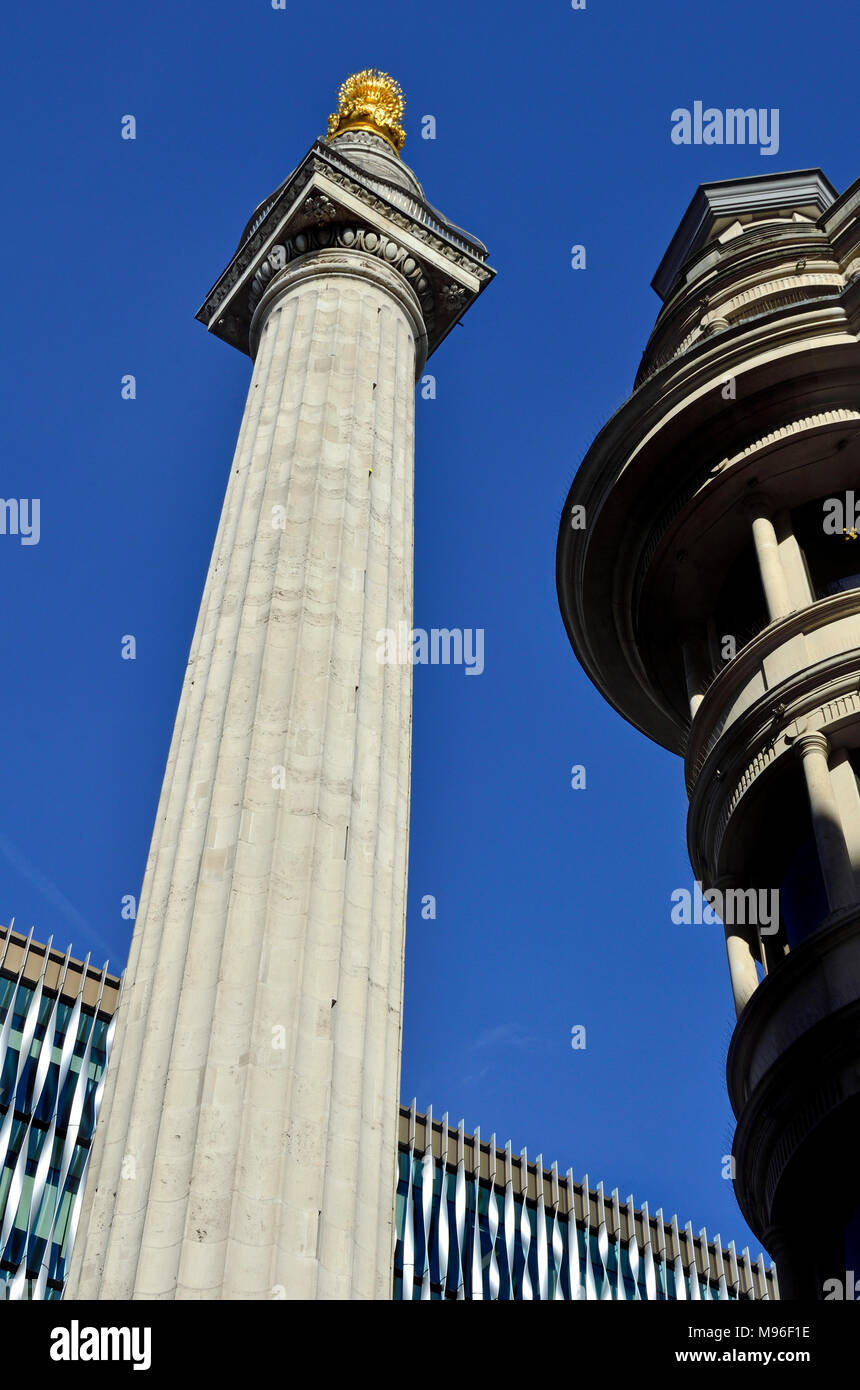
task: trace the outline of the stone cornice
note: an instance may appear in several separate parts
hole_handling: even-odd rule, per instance
[[[752,464],[741,449],[728,454],[710,423],[730,420],[719,390],[729,374],[738,378],[747,399],[754,399],[763,385],[776,381],[788,400],[792,381],[812,371],[816,360],[819,396],[846,397],[838,381],[831,392],[827,383],[855,370],[858,348],[845,313],[829,301],[812,303],[804,313],[787,306],[698,342],[684,358],[666,365],[639,386],[602,429],[588,451],[572,483],[559,524],[556,579],[562,616],[577,657],[606,699],[636,726],[674,752],[683,753],[687,724],[652,685],[637,654],[637,674],[623,681],[618,668],[629,667],[636,644],[633,616],[641,595],[646,551],[655,554],[665,530],[696,490],[725,474]],[[584,530],[571,529],[572,507],[584,506],[588,524]],[[765,431],[747,447],[774,447]],[[615,669],[611,690],[601,670]],[[833,352],[824,359],[825,343],[833,344]],[[616,516],[624,495],[623,517]],[[854,310],[860,316],[860,294]]]
[[[766,486],[766,474],[761,474],[761,466],[764,456],[789,441],[830,429],[840,429],[846,425],[860,427],[860,411],[840,407],[810,414],[788,422],[766,432],[738,451],[714,459],[707,459],[678,482],[669,502],[657,519],[647,530],[647,539],[639,555],[632,587],[634,602],[638,601],[649,570],[659,547],[669,529],[693,499],[723,484],[734,470],[754,465],[762,486]]]
[[[420,262],[430,291],[423,302],[436,304],[432,324],[427,324],[429,351],[433,351],[495,274],[485,262],[486,249],[407,191],[368,173],[318,141],[298,168],[251,220],[249,233],[195,316],[219,337],[248,353],[248,335],[252,310],[249,300],[253,279],[276,245],[285,245],[303,235],[318,236],[320,199],[330,206],[330,215],[323,219],[346,226],[361,225],[381,236],[393,234],[406,253]]]
[[[792,227],[790,231],[774,234],[759,245],[750,245],[752,233],[740,237],[722,252],[722,258],[697,282],[684,286],[660,314],[642,357],[635,381],[637,386],[664,365],[685,355],[696,343],[713,333],[783,306],[803,303],[827,295],[836,299],[851,278],[851,266],[841,267],[832,246],[818,229]]]
[[[856,235],[856,221],[860,208],[860,178],[858,178],[841,194],[836,199],[820,218],[819,223],[828,236],[839,239],[847,230]]]
[[[761,669],[766,657],[799,634],[806,635],[837,620],[860,613],[860,590],[854,589],[819,600],[809,606],[796,611],[765,628],[739,651],[735,658],[716,675],[706,690],[692,725],[685,760],[686,789],[691,793],[704,765],[720,738],[723,726],[720,716],[732,707],[733,700]],[[798,683],[804,684],[807,676],[806,668],[778,691],[781,700]],[[773,705],[775,692],[768,691],[761,703]],[[808,671],[819,671],[817,665]]]
[[[686,264],[715,234],[720,224],[751,213],[762,214],[802,210],[814,216],[825,212],[837,198],[836,190],[820,169],[808,169],[760,176],[749,179],[735,179],[699,185],[664,255],[651,283],[658,295],[666,300]]]
[[[434,297],[422,265],[392,238],[382,235],[367,227],[329,222],[326,209],[322,206],[317,216],[320,225],[307,228],[273,247],[255,272],[248,295],[248,306],[252,314],[263,295],[266,285],[278,271],[297,258],[318,250],[341,249],[360,251],[382,260],[406,279],[419,300],[427,333],[431,332],[434,320]],[[450,306],[457,297],[457,292],[465,296],[465,289],[453,286],[448,293],[447,300]],[[316,200],[317,206],[326,204],[336,216],[334,206],[322,194]]]
[[[724,738],[713,745],[692,786],[687,833],[690,861],[701,878],[711,878],[725,870],[720,864],[721,849],[728,825],[744,798],[765,772],[787,756],[796,756],[796,741],[801,734],[819,731],[827,735],[860,718],[860,691],[858,687],[857,653],[854,649],[804,668],[795,676],[763,694],[733,723]]]
[[[808,313],[798,314],[795,304],[766,312],[760,319],[744,322],[697,342],[682,359],[673,359],[640,384],[606,423],[591,445],[574,478],[560,523],[560,541],[568,528],[571,505],[583,504],[592,518],[598,514],[624,474],[681,409],[697,403],[719,389],[729,375],[746,378],[781,354],[783,360],[795,353],[801,361],[812,344],[820,348],[822,336],[832,336],[835,341],[848,341],[846,317],[830,299],[809,301]],[[581,542],[587,533],[580,532],[573,535]]]
[[[781,960],[756,989],[739,1018],[729,1049],[726,1072],[729,1096],[738,1124],[733,1147],[736,1164],[735,1191],[746,1221],[759,1237],[769,1242],[780,1186],[790,1175],[794,1158],[805,1151],[794,1185],[808,1175],[808,1147],[832,1115],[860,1092],[856,1039],[860,1017],[856,965],[858,926],[856,907],[835,915]],[[818,982],[820,994],[810,989],[810,981]]]
[[[855,200],[846,198],[838,216],[749,227],[722,245],[712,243],[707,304],[690,285],[678,291],[678,303],[687,296],[688,341],[634,388],[591,445],[574,479],[560,520],[557,554],[557,586],[563,619],[577,657],[602,694],[637,727],[673,751],[683,752],[688,727],[683,690],[659,664],[663,630],[657,623],[654,652],[642,644],[651,618],[643,611],[652,577],[662,603],[673,582],[672,564],[693,552],[679,525],[691,500],[701,493],[710,525],[720,500],[733,505],[737,489],[750,483],[761,465],[779,472],[779,445],[823,431],[856,425],[843,411],[854,406],[860,330],[860,262],[854,201],[860,208],[860,182]],[[680,621],[687,622],[699,579],[677,574]],[[772,180],[737,181],[725,190],[730,202],[741,184],[759,192],[785,183],[782,175]],[[723,390],[728,377],[737,382],[737,405],[727,410]],[[573,508],[585,508],[586,528],[572,529]],[[759,463],[770,450],[775,460]],[[800,418],[786,419],[793,407]]]
[[[803,992],[810,973],[827,958],[839,957],[847,949],[849,955],[853,951],[860,926],[860,909],[854,906],[832,914],[829,920],[787,954],[754,991],[736,1026],[730,1047],[727,1063],[729,1097],[736,1115],[741,1113],[758,1079],[754,1058],[774,1015],[782,1011],[793,994]],[[833,975],[844,991],[840,1005],[858,1002],[856,971],[837,971]],[[798,1013],[791,1021],[795,1041],[806,1031],[803,1015]]]

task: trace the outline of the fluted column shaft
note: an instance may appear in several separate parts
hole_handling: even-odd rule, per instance
[[[183,689],[140,904],[120,1019],[69,1286],[69,1298],[389,1298],[403,972],[411,722],[411,665],[380,665],[376,632],[412,619],[413,385],[424,359],[423,323],[414,293],[394,270],[361,252],[321,251],[298,259],[271,280],[254,320],[255,366]]]

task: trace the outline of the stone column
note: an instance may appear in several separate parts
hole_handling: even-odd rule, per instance
[[[754,958],[749,941],[748,932],[743,929],[725,925],[725,930],[727,954],[736,1016],[740,1017],[741,1012],[758,986],[759,981]]]
[[[854,902],[853,874],[828,765],[828,743],[824,734],[818,730],[799,735],[796,745],[802,759],[817,849],[829,905],[832,912],[850,905]]]
[[[751,924],[726,921],[725,910],[723,916],[727,954],[734,1004],[738,1018],[759,983],[755,957],[753,953]],[[714,885],[722,894],[724,907],[726,893],[736,888],[736,881],[731,877],[721,877]]]
[[[413,386],[425,358],[424,327],[418,302],[406,281],[379,258],[340,249],[304,255],[272,278],[253,320],[254,371],[181,697],[141,899],[117,1035],[69,1287],[68,1298],[151,1299],[389,1298],[398,1107],[410,766],[411,666],[379,664],[377,632],[412,620]]]
[[[814,601],[802,553],[794,532],[789,513],[784,508],[776,513],[773,519],[774,532],[777,542],[781,567],[785,580],[791,609],[801,609],[808,606]]]
[[[708,673],[703,651],[703,643],[693,636],[688,636],[682,643],[682,653],[686,688],[691,718],[694,718],[703,699],[708,683]]]
[[[781,561],[779,543],[766,503],[756,498],[750,503],[755,509],[752,522],[752,531],[760,575],[765,597],[769,620],[773,622],[793,611],[793,606]]]
[[[845,747],[836,750],[830,760],[830,776],[853,874],[856,900],[860,900],[860,790],[849,753]]]

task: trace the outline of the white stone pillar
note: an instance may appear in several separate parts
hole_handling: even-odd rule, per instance
[[[789,513],[784,508],[776,513],[773,519],[775,536],[777,540],[780,563],[785,580],[788,596],[792,609],[801,609],[807,607],[814,601],[802,552],[795,536]]]
[[[765,597],[769,620],[772,622],[788,614],[793,608],[781,562],[779,544],[772,521],[767,511],[766,505],[762,504],[753,516],[752,531],[760,575]],[[757,499],[753,499],[754,506]]]
[[[354,250],[303,255],[271,279],[252,323],[253,376],[182,692],[145,879],[116,1040],[69,1286],[68,1298],[244,1299],[389,1298],[398,1110],[410,767],[411,665],[379,664],[377,631],[412,622],[413,388],[426,350],[419,302],[405,280],[381,260]]]
[[[714,886],[720,890],[724,907],[723,920],[728,962],[734,1003],[737,1018],[760,983],[751,943],[751,924],[728,921],[725,909],[725,894],[737,888],[736,881],[730,877],[724,877],[716,881]]]
[[[758,985],[759,981],[754,957],[750,945],[747,934],[734,928],[726,926],[725,931],[727,954],[734,1004],[738,1018]]]
[[[818,730],[799,735],[796,745],[801,756],[809,800],[815,839],[830,910],[834,911],[851,905],[855,901],[853,874],[828,765],[828,743],[824,734]]]
[[[853,874],[856,900],[860,901],[860,792],[849,752],[845,747],[835,751],[830,760],[830,776]]]
[[[689,637],[682,642],[682,651],[686,688],[691,717],[694,718],[701,703],[708,683],[707,674],[703,660],[702,643],[693,637]]]

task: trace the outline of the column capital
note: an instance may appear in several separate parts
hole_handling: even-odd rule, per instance
[[[853,868],[845,837],[843,823],[829,768],[829,741],[821,730],[803,730],[796,739],[796,746],[800,753],[807,790],[812,821],[829,908],[832,913],[856,903]]]
[[[817,754],[827,759],[829,755],[829,743],[825,734],[819,730],[807,730],[796,735],[794,739],[794,745],[801,758]]]
[[[254,212],[243,233],[240,245],[196,316],[212,333],[252,356],[249,327],[270,280],[288,265],[319,249],[357,247],[399,269],[412,285],[421,302],[430,355],[493,278],[485,246],[425,202],[419,181],[381,139],[367,132],[353,131],[336,136],[332,143],[317,141],[294,173]]]
[[[427,334],[421,304],[406,278],[387,263],[364,251],[338,247],[310,252],[287,265],[272,277],[254,311],[249,330],[250,354],[255,357],[265,321],[273,306],[298,286],[314,278],[351,277],[371,283],[388,294],[404,312],[411,323],[416,350],[416,379],[420,375],[427,358]]]

